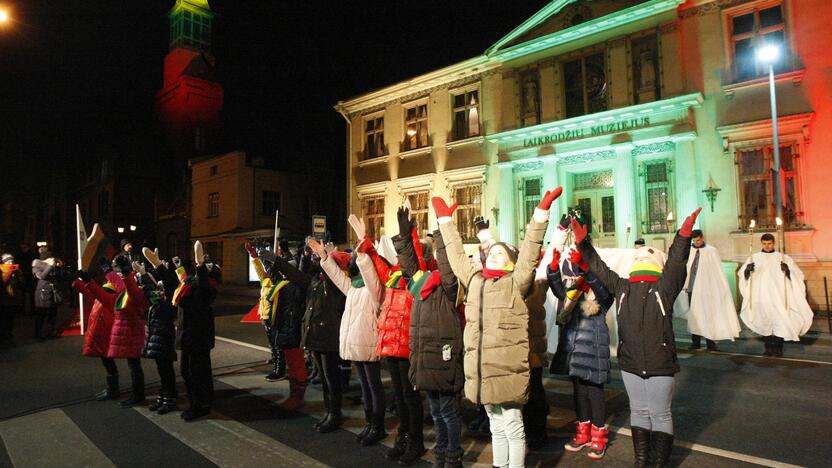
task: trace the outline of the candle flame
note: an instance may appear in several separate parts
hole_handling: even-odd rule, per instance
[[[776,217],[776,224],[777,226],[781,226],[783,223],[782,219],[778,217]]]
[[[750,222],[749,228],[752,229],[754,229],[756,226],[756,220],[754,219],[753,218]]]
[[[672,211],[668,213],[666,220],[668,221],[672,221],[674,220],[673,213]]]

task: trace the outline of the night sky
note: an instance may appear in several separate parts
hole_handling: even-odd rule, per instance
[[[336,102],[481,54],[484,50],[547,3],[543,0],[503,2],[426,1],[414,2],[378,1],[304,1],[212,0],[211,5],[216,14],[213,52],[217,59],[217,75],[225,91],[222,150],[237,149],[283,164],[301,158],[309,164],[344,164],[345,126],[343,118],[331,108]],[[87,158],[113,157],[164,161],[162,138],[153,110],[155,93],[161,88],[163,59],[168,49],[167,13],[174,0],[4,0],[16,22],[0,31],[0,154],[4,184],[32,186],[45,170],[68,171]]]

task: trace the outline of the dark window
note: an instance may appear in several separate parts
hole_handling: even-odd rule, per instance
[[[365,140],[364,159],[369,159],[385,155],[386,153],[384,141],[384,121],[383,117],[375,117],[377,118],[368,119],[365,124]]]
[[[212,166],[210,166],[209,172],[210,176],[216,176],[218,173],[218,166],[214,165]]]
[[[668,216],[673,210],[673,199],[671,191],[671,168],[669,160],[658,160],[644,163],[640,174],[643,178],[643,186],[644,204],[643,208],[645,233],[665,233],[674,227],[666,221]]]
[[[760,62],[757,58],[757,51],[761,48],[768,45],[776,46],[780,53],[774,64],[774,73],[781,73],[788,70],[788,52],[785,37],[785,23],[781,4],[761,9],[757,9],[731,18],[731,34],[733,49],[733,64],[735,81],[739,82],[749,80],[766,75],[768,71],[768,64]]]
[[[405,128],[404,151],[429,146],[428,119],[428,108],[427,104],[419,104],[405,110]]]
[[[362,209],[366,226],[366,235],[373,241],[378,240],[382,233],[384,225],[384,204],[385,200],[383,196],[375,196],[362,199]]]
[[[480,134],[479,106],[478,90],[458,94],[453,96],[453,139],[454,141],[476,136]]]
[[[651,102],[661,99],[660,92],[660,84],[659,80],[660,76],[657,36],[653,34],[648,36],[633,40],[631,45],[633,69],[633,84],[634,102],[635,104]]]
[[[741,212],[742,226],[747,227],[751,220],[755,220],[757,226],[763,228],[772,228],[776,226],[773,175],[772,170],[774,154],[772,145],[759,147],[737,149],[737,164],[740,182]],[[783,217],[785,225],[794,227],[802,225],[802,216],[797,179],[797,146],[793,144],[786,144],[780,146],[780,157],[782,173],[781,182],[784,193]]]
[[[407,194],[407,197],[410,202],[411,209],[410,212],[415,223],[417,229],[420,234],[423,234],[428,228],[428,221],[429,191],[425,190],[424,191],[414,192]]]
[[[480,242],[476,236],[477,230],[473,220],[478,216],[482,216],[482,183],[471,184],[455,187],[452,192],[454,203],[458,204],[458,208],[455,213],[456,217],[456,222],[463,242],[470,243]]]
[[[564,63],[564,81],[566,108],[566,118],[573,117],[600,112],[608,109],[608,85],[606,79],[604,52],[586,56],[576,60]]]
[[[281,199],[281,193],[274,191],[262,191],[262,216],[274,216],[275,212],[280,209]]]
[[[219,213],[219,192],[214,192],[209,194],[208,207],[208,218],[218,217]]]

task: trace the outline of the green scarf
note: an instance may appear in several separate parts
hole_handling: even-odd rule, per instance
[[[355,275],[357,276],[351,278],[351,284],[353,288],[361,288],[365,286],[365,282],[362,276],[360,275]]]

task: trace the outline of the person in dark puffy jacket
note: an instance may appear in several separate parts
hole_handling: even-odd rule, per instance
[[[215,329],[212,305],[217,295],[217,288],[222,279],[220,267],[214,264],[205,264],[201,241],[195,241],[194,246],[196,265],[176,258],[173,259],[179,283],[171,299],[172,305],[178,308],[177,335],[177,346],[181,351],[180,371],[184,380],[190,406],[180,416],[186,421],[193,421],[210,413],[214,393],[211,360],[210,354],[215,344]]]
[[[579,251],[592,272],[596,274],[606,289],[613,293],[617,306],[619,342],[618,347],[618,359],[631,407],[630,419],[636,466],[668,466],[674,438],[671,406],[675,375],[680,369],[677,360],[672,320],[673,304],[684,285],[687,275],[687,262],[690,251],[693,226],[700,211],[701,207],[686,218],[674,239],[665,263],[662,255],[648,247],[638,248],[636,260],[627,279],[622,278],[607,266],[587,239],[587,227],[573,219],[572,228]]]
[[[276,268],[271,268],[277,258],[270,252],[263,250],[261,254],[268,255],[267,262],[262,261],[251,243],[246,242],[245,247],[252,259],[252,263],[261,283],[261,291],[259,303],[259,315],[266,329],[271,348],[281,350],[287,362],[290,387],[290,397],[281,405],[286,409],[295,410],[303,406],[308,374],[303,351],[300,347],[301,333],[305,302],[305,291],[301,285],[290,281]],[[293,258],[290,262],[296,262]]]
[[[605,318],[606,312],[612,305],[613,298],[583,261],[578,251],[573,248],[568,259],[561,263],[559,250],[554,249],[552,261],[547,270],[548,284],[558,301],[559,312],[557,321],[560,326],[565,328],[567,366],[572,380],[577,419],[575,437],[563,447],[570,452],[580,452],[585,446],[590,445],[589,458],[600,459],[604,457],[607,443],[607,430],[605,424],[605,401],[604,386],[609,379],[610,364],[609,333]]]
[[[135,262],[134,269],[141,271],[141,280],[149,303],[146,338],[142,354],[143,358],[154,359],[160,379],[161,385],[160,392],[155,402],[149,406],[149,411],[155,411],[159,414],[165,414],[177,409],[177,395],[174,366],[177,356],[175,345],[176,335],[176,308],[171,305],[170,300],[178,284],[176,276],[168,267],[167,263],[159,259],[158,250],[152,251],[145,247],[142,251],[144,256],[152,267],[151,271],[142,271],[142,266]]]
[[[464,384],[462,328],[460,313],[457,306],[459,287],[457,279],[450,267],[441,233],[437,229],[433,234],[436,261],[428,263],[421,259],[417,246],[421,243],[413,236],[398,236],[393,239],[403,273],[412,278],[421,273],[427,277],[419,288],[414,288],[414,301],[411,310],[410,333],[410,381],[415,389],[427,392],[427,398],[436,433],[436,444],[434,448],[435,466],[458,468],[462,466],[461,425],[458,396]]]

